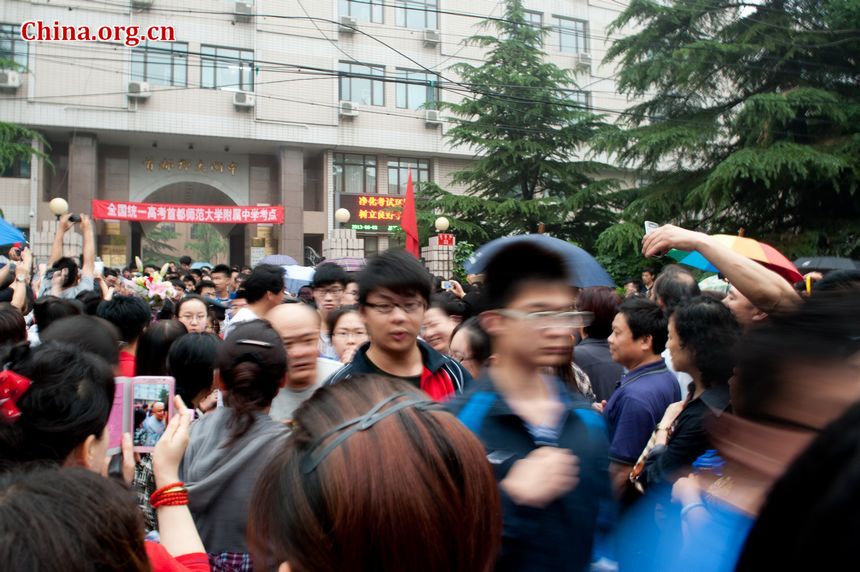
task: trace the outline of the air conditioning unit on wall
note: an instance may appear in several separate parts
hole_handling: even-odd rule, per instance
[[[136,81],[128,82],[127,91],[127,97],[134,99],[146,99],[151,96],[150,85],[146,82]]]
[[[440,112],[437,110],[425,110],[424,115],[425,125],[429,127],[435,127],[442,124],[442,118]]]
[[[239,0],[235,2],[234,8],[235,20],[238,22],[250,22],[254,14],[254,2],[251,0]]]
[[[349,101],[341,101],[339,105],[339,115],[345,117],[354,117],[358,116],[359,112],[359,107],[356,103]]]
[[[339,32],[343,34],[354,34],[358,23],[356,18],[351,16],[341,16],[340,19]]]
[[[423,32],[423,42],[426,47],[434,47],[438,45],[441,41],[441,36],[438,30],[432,29],[425,29]]]
[[[21,78],[20,73],[14,70],[0,70],[0,88],[5,89],[18,89],[21,85]]]
[[[255,95],[251,93],[245,92],[234,92],[233,97],[233,103],[235,107],[240,108],[253,108],[255,105]]]

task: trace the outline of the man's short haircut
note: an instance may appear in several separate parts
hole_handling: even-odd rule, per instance
[[[195,293],[200,295],[204,288],[210,288],[215,289],[215,284],[210,280],[200,280],[195,287]]]
[[[192,259],[191,257],[186,255],[187,256],[181,256],[179,260],[180,264],[189,265],[189,267],[192,263]]]
[[[203,274],[201,270],[199,269],[191,269],[190,268],[189,273],[195,276],[199,279],[200,278],[202,278]]]
[[[39,330],[40,336],[54,322],[63,318],[80,315],[83,313],[83,306],[80,302],[67,299],[62,299],[55,296],[44,296],[36,300],[33,307],[34,318]]]
[[[110,322],[92,315],[69,316],[56,321],[49,330],[44,333],[40,332],[40,340],[44,343],[52,341],[64,343],[74,346],[81,350],[95,354],[101,357],[112,367],[119,363],[119,350],[120,334],[118,329]],[[83,331],[87,335],[82,335]]]
[[[460,300],[448,292],[432,295],[429,307],[438,309],[445,313],[448,316],[457,316],[463,318],[467,313],[467,306]]]
[[[642,298],[631,298],[622,303],[618,311],[623,314],[634,339],[639,339],[645,336],[651,336],[653,354],[660,355],[665,349],[668,336],[668,321],[664,313],[656,303]]]
[[[429,304],[432,288],[430,275],[417,259],[403,250],[397,249],[386,251],[369,259],[364,269],[358,276],[359,296],[359,305],[366,305],[369,294],[380,289],[387,289],[398,295],[404,296],[417,295]]]
[[[513,243],[495,254],[489,262],[484,273],[484,293],[488,309],[496,309],[504,307],[516,298],[523,286],[529,283],[569,283],[569,274],[565,262],[559,255],[539,245],[526,241]]]
[[[220,273],[225,275],[230,278],[231,274],[231,268],[225,264],[218,264],[211,270],[210,275],[213,274]]]
[[[139,337],[152,318],[151,310],[147,303],[138,297],[130,296],[114,295],[111,300],[104,301],[99,305],[97,313],[98,317],[105,319],[113,324],[119,329],[121,340],[129,344],[134,343]]]
[[[658,273],[655,267],[647,267],[642,270],[642,273],[649,273],[653,276],[657,276]]]
[[[656,279],[653,286],[657,300],[662,300],[667,316],[672,314],[678,305],[701,294],[699,286],[691,272],[677,265],[671,265],[666,267]]]
[[[245,298],[249,304],[255,303],[263,298],[267,292],[276,293],[280,293],[284,290],[285,284],[284,277],[285,271],[282,267],[268,264],[260,264],[253,269],[250,275],[243,283],[243,288],[245,292]]]
[[[79,270],[78,264],[71,257],[62,257],[54,263],[52,267],[57,271],[67,270],[67,276],[62,285],[63,290],[69,288],[75,285]]]
[[[83,306],[84,313],[91,316],[95,316],[97,311],[98,306],[102,300],[102,296],[101,293],[94,290],[85,290],[78,293],[75,299],[79,301]]]
[[[312,286],[315,288],[325,287],[338,282],[344,289],[349,282],[349,277],[344,269],[339,265],[332,263],[325,263],[317,267],[314,274]]]

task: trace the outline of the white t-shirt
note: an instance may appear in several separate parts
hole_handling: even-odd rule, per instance
[[[224,331],[224,338],[226,338],[233,330],[239,324],[243,322],[248,322],[261,319],[258,315],[253,312],[247,305],[246,307],[241,308],[226,325]]]
[[[666,348],[661,354],[669,370],[676,375],[681,392],[681,399],[683,402],[686,398],[688,393],[688,386],[693,380],[689,374],[675,370],[673,365],[670,351]]]

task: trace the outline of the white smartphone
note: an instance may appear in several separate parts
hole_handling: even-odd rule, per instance
[[[645,235],[647,235],[659,228],[661,226],[657,223],[652,221],[645,221],[644,224],[645,231]]]

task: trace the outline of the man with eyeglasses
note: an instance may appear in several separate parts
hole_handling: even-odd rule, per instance
[[[319,315],[321,324],[319,340],[319,353],[321,357],[338,361],[337,354],[332,344],[330,334],[327,330],[327,319],[329,314],[341,306],[342,299],[345,288],[349,280],[347,273],[339,265],[332,263],[326,263],[319,266],[315,271],[312,285],[314,301]]]
[[[358,278],[359,292],[359,311],[366,324],[369,341],[357,350],[352,360],[328,379],[325,384],[338,383],[360,374],[379,374],[404,380],[416,386],[438,401],[447,399],[453,394],[462,392],[473,379],[465,368],[453,359],[440,353],[418,337],[432,290],[430,276],[416,259],[404,251],[390,250],[370,259]]]
[[[504,519],[502,549],[495,570],[540,571],[583,571],[589,569],[599,513],[612,502],[608,471],[608,440],[604,420],[577,391],[547,372],[570,363],[575,330],[590,323],[591,314],[573,311],[575,297],[562,256],[530,241],[516,242],[495,254],[486,266],[484,289],[486,310],[480,314],[480,323],[492,340],[494,361],[470,391],[446,405],[483,443],[498,480]]]

